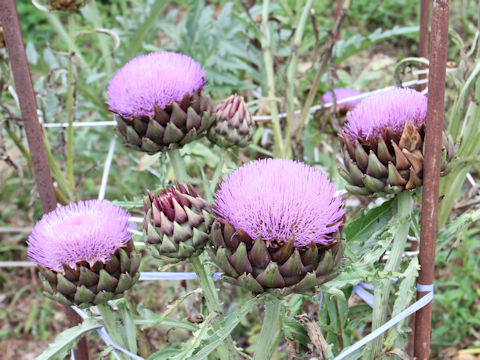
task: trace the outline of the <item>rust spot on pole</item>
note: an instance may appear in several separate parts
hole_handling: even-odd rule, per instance
[[[421,235],[419,261],[421,266],[418,282],[424,285],[433,284],[434,274],[436,239],[438,227],[438,202],[441,155],[442,133],[444,125],[444,103],[446,68],[449,10],[449,0],[437,0],[433,2],[430,53],[430,68],[428,80],[428,104],[425,143],[422,208],[420,216],[421,220]],[[429,359],[430,353],[431,322],[432,314],[432,302],[420,310],[416,313],[414,355],[417,360]],[[417,298],[420,298],[426,294],[418,292]]]
[[[44,213],[55,210],[57,203],[42,135],[42,129],[38,121],[36,100],[34,92],[20,26],[16,4],[15,0],[0,0],[0,21],[3,27],[5,40],[20,105],[24,125],[33,166],[34,177]],[[76,360],[88,360],[89,357],[86,339],[82,339],[79,343],[75,354]],[[77,314],[69,307],[65,307],[66,314],[72,326],[77,325],[81,320]]]

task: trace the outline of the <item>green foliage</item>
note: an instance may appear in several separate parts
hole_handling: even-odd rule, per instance
[[[433,323],[433,345],[436,349],[455,346],[463,347],[468,346],[468,339],[474,338],[480,329],[479,304],[480,264],[478,260],[480,252],[480,230],[477,226],[466,231],[461,238],[460,246],[440,251],[437,257],[437,269],[438,279],[435,284],[435,301]]]
[[[160,46],[149,45],[145,47],[150,51],[167,50],[179,52],[192,56],[206,69],[206,76],[211,87],[210,92],[215,96],[221,97],[243,89],[252,87],[241,80],[246,75],[254,72],[252,65],[252,54],[248,54],[245,48],[245,41],[241,38],[244,33],[244,27],[241,21],[236,17],[233,3],[226,3],[219,13],[215,15],[215,8],[211,5],[206,5],[204,1],[191,0],[189,4],[189,12],[178,21],[180,9],[171,10],[159,25],[159,29],[169,39]]]
[[[91,331],[102,327],[100,323],[93,319],[87,319],[80,324],[74,327],[68,329],[57,335],[54,343],[50,344],[48,348],[36,359],[40,360],[59,359],[64,359],[69,352],[75,345],[79,338],[83,336],[87,333]]]

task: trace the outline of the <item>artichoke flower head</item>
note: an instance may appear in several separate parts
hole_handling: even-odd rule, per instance
[[[40,267],[44,287],[53,299],[64,305],[78,305],[84,307],[100,304],[119,297],[137,281],[139,276],[138,269],[140,262],[140,255],[135,252],[130,232],[134,226],[129,222],[130,214],[119,207],[105,200],[90,200],[70,204],[56,209],[46,214],[42,218],[35,226],[27,241],[29,258]]]
[[[346,189],[353,194],[364,195],[382,195],[396,193],[406,190],[412,190],[422,185],[424,144],[427,109],[427,97],[413,89],[403,88],[394,88],[371,95],[354,108],[347,116],[346,123],[339,136],[344,157],[344,168],[340,168],[340,173],[348,183]],[[446,165],[454,156],[453,140],[443,131],[442,152],[442,171],[446,169]]]
[[[118,125],[117,130],[127,146],[140,151],[151,153],[178,148],[204,135],[216,117],[212,114],[212,105],[210,100],[202,91],[206,82],[205,73],[198,62],[186,55],[165,51],[138,56],[127,63],[115,74],[108,88],[108,102],[109,110],[115,114]]]
[[[291,292],[306,292],[336,276],[339,272],[337,266],[342,257],[345,244],[341,236],[344,213],[341,197],[334,197],[335,188],[321,172],[302,163],[284,159],[266,159],[245,164],[226,177],[216,194],[216,201],[213,209],[216,214],[216,219],[212,227],[212,244],[211,255],[213,260],[225,273],[224,277],[227,281],[246,288],[255,293],[271,292],[279,294],[287,294]]]

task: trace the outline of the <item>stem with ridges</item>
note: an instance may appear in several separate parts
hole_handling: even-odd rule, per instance
[[[105,41],[104,34],[98,34],[98,39],[103,58],[105,62],[106,72],[107,70],[108,76],[112,74],[114,66],[114,60],[108,46],[107,42]],[[97,28],[102,28],[101,20],[97,6],[95,1],[90,1],[87,6],[90,12],[92,19],[93,25]]]
[[[67,86],[67,93],[66,100],[68,124],[67,135],[67,179],[70,187],[75,194],[74,170],[73,165],[74,149],[73,151],[74,133],[73,125],[74,91],[73,59],[74,53],[75,33],[75,24],[74,13],[70,12],[68,15],[68,33],[69,37],[68,48],[68,63]]]
[[[296,124],[294,109],[295,101],[295,75],[297,74],[298,66],[299,50],[303,36],[304,31],[309,12],[312,5],[313,0],[307,0],[301,14],[292,44],[292,54],[289,66],[287,72],[287,86],[286,97],[287,119],[287,129],[285,137],[285,154],[289,157],[291,153],[291,136]]]
[[[125,349],[125,345],[122,338],[121,334],[117,331],[120,327],[117,324],[115,318],[115,313],[110,307],[108,303],[105,304],[97,305],[97,307],[104,322],[104,324],[108,334],[115,343]],[[120,352],[116,352],[120,359],[128,359],[130,358]]]
[[[281,300],[274,295],[266,294],[264,302],[265,302],[265,311],[263,323],[259,338],[256,347],[253,359],[256,360],[264,360],[268,359],[268,355],[272,353],[271,348],[275,344],[274,340],[276,336],[277,329],[279,325],[279,321],[281,312]]]
[[[399,228],[394,236],[392,249],[388,260],[383,270],[387,273],[391,273],[398,270],[402,259],[405,247],[410,226],[410,218],[413,208],[413,198],[411,192],[406,190],[397,195],[397,207],[396,216],[404,221]],[[389,306],[389,297],[393,280],[389,279],[383,279],[375,289],[374,296],[374,303],[372,319],[372,331],[383,325],[386,321],[387,313]],[[372,341],[371,347],[366,354],[368,359],[377,359],[382,350],[384,336],[383,334]]]
[[[271,32],[269,26],[269,8],[270,0],[263,0],[262,20],[263,36],[261,40],[264,57],[265,68],[268,94],[268,98],[272,99],[276,97],[275,92],[275,82],[272,49]],[[285,157],[284,150],[283,137],[280,124],[278,109],[276,101],[272,100],[270,102],[270,109],[272,126],[276,155],[280,157]]]
[[[193,256],[188,259],[192,265],[201,285],[209,312],[215,312],[221,315],[223,314],[223,310],[219,300],[217,292],[213,281],[213,277],[205,271],[205,269],[198,256]],[[234,344],[230,335],[226,340],[226,344],[222,345],[217,348],[217,351],[221,359],[233,359],[237,358]],[[220,320],[217,316],[212,325],[215,331],[219,329]]]
[[[178,182],[183,184],[187,179],[188,178],[186,170],[185,164],[179,150],[177,149],[173,149],[175,150],[169,150],[168,153],[169,158],[175,174],[176,179]]]

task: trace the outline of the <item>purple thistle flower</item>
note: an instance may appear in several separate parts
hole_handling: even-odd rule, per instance
[[[383,138],[386,133],[386,129],[390,128],[396,135],[400,136],[404,129],[406,123],[409,119],[417,129],[425,123],[427,111],[427,97],[424,95],[412,89],[406,88],[395,88],[374,94],[365,99],[348,114],[344,130],[352,140],[359,139],[366,141],[371,137],[377,138]]]
[[[362,94],[361,92],[356,90],[352,88],[335,88],[334,91],[336,97],[337,105],[337,110],[342,111],[351,111],[357,104],[361,102],[362,99],[358,99],[352,100],[338,104],[339,101],[347,98],[357,96]],[[325,92],[322,97],[324,103],[329,103],[333,102],[332,92]]]
[[[198,92],[205,84],[205,73],[200,64],[187,55],[166,51],[137,56],[127,63],[115,74],[108,88],[108,99],[109,110],[127,119],[135,117],[149,117],[155,115],[155,107],[164,109],[176,101],[181,101],[187,93],[191,95],[196,91]]]
[[[42,218],[35,226],[27,241],[29,258],[38,265],[57,271],[62,269],[62,264],[66,264],[75,270],[77,262],[87,261],[91,266],[97,261],[105,263],[109,261],[112,254],[131,239],[130,230],[136,226],[128,222],[130,214],[119,207],[105,200],[90,200],[70,204],[56,209],[46,214]]]
[[[332,239],[331,235],[342,227],[344,214],[342,197],[333,197],[336,188],[321,172],[300,162],[282,159],[263,159],[245,164],[225,178],[216,194],[216,205],[214,210],[222,222],[229,221],[233,226],[244,231],[253,239],[260,237],[273,247],[285,243],[293,237],[295,247],[301,247],[308,246],[313,243],[324,245],[331,243]]]

